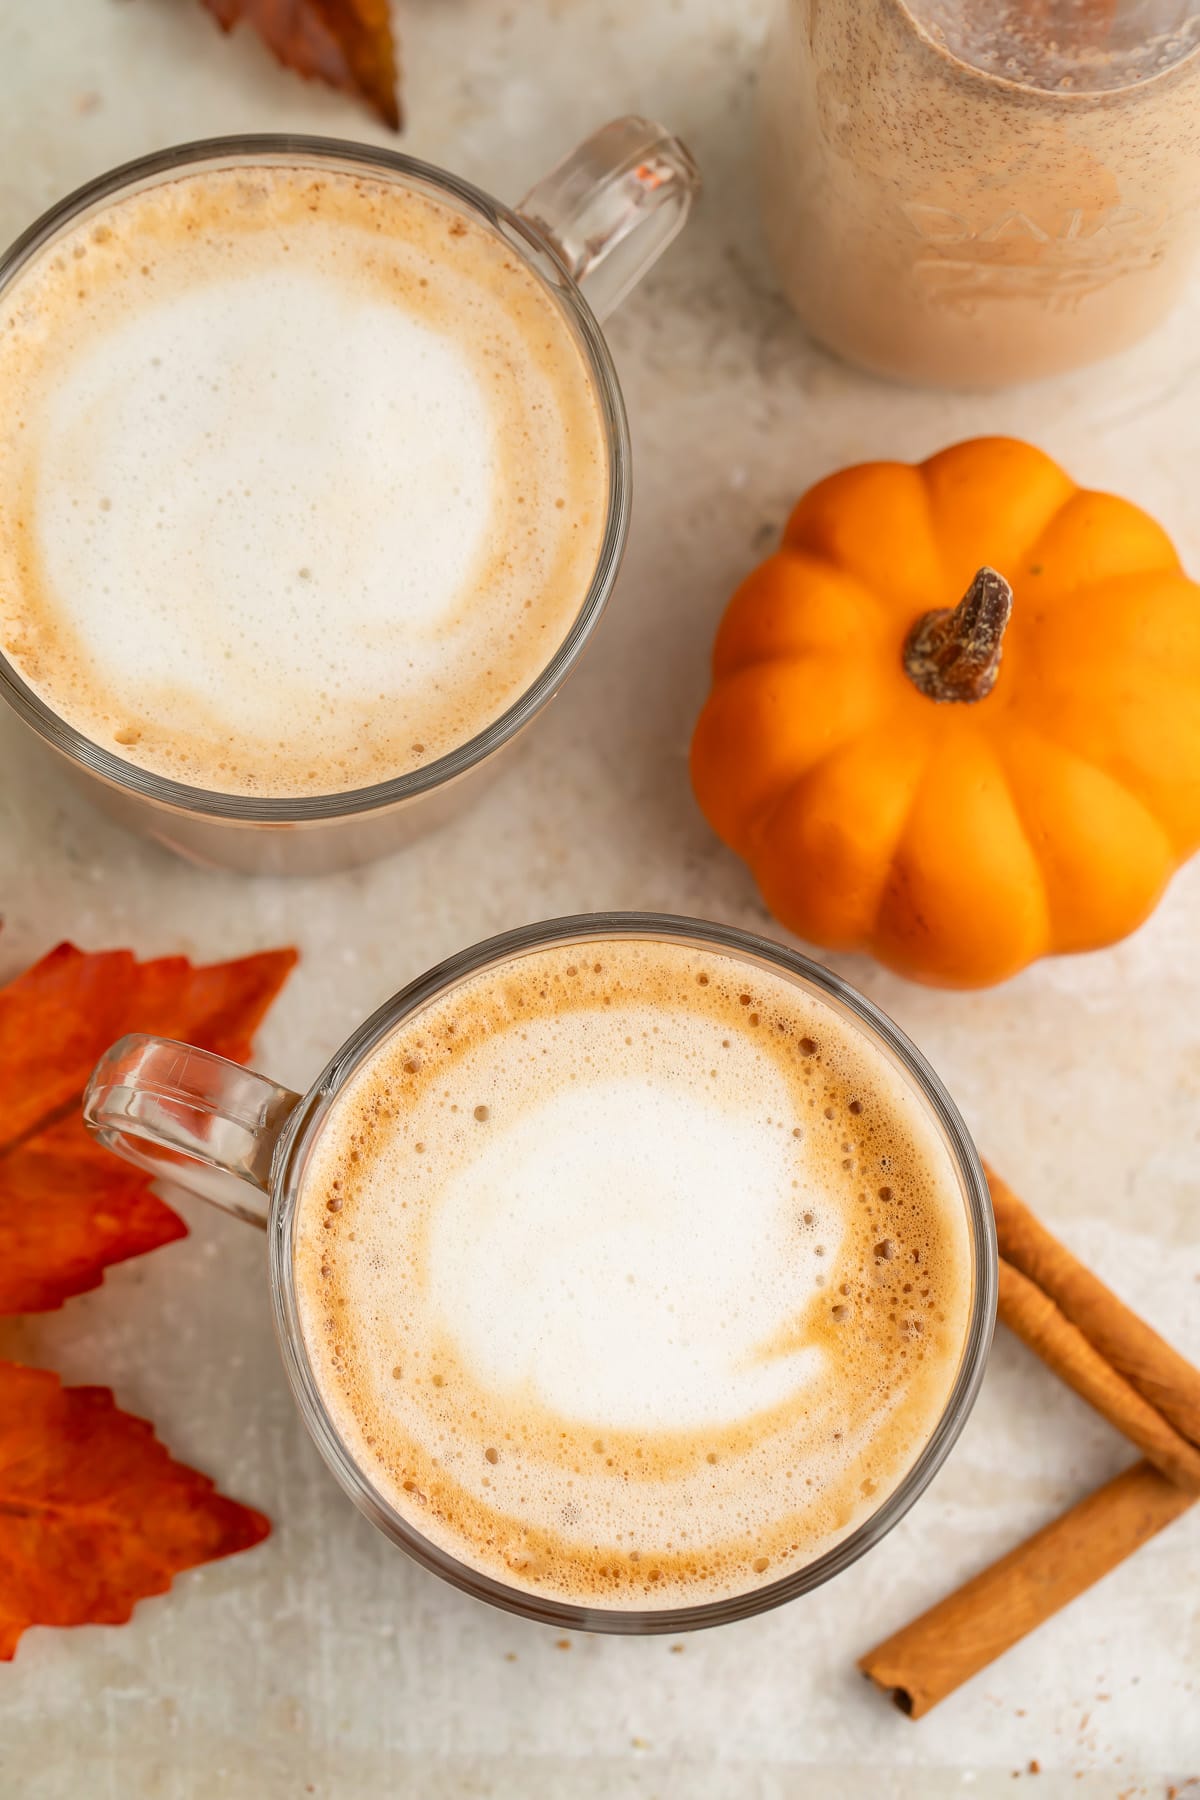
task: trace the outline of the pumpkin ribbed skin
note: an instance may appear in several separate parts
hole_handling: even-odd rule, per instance
[[[954,446],[918,466],[878,462],[848,469],[818,484],[795,506],[779,550],[748,577],[731,601],[715,640],[712,690],[695,731],[691,763],[695,795],[714,829],[752,868],[771,913],[802,938],[833,949],[865,949],[907,977],[966,988],[998,982],[1044,954],[1092,949],[1125,936],[1149,915],[1176,866],[1200,845],[1200,588],[1186,577],[1167,534],[1140,509],[1116,497],[1080,489],[1046,454],[1015,440],[991,438]],[[904,645],[918,617],[957,604],[983,564],[1001,571],[1013,588],[1013,607],[994,690],[976,702],[937,703],[917,690],[903,666]]]

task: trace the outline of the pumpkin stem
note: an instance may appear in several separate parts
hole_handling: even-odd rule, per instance
[[[976,702],[985,698],[993,689],[1001,663],[1003,635],[1012,610],[1013,592],[1005,577],[986,565],[978,571],[958,607],[932,610],[918,619],[905,641],[903,660],[906,673],[923,695],[937,702]]]

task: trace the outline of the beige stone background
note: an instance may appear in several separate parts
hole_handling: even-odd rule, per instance
[[[855,1676],[855,1654],[1128,1460],[1126,1448],[1002,1333],[975,1414],[947,1468],[893,1536],[831,1588],[756,1621],[671,1643],[557,1636],[481,1607],[409,1564],[351,1510],[319,1463],[291,1407],[270,1334],[260,1239],[184,1200],[191,1237],[122,1269],[58,1314],[0,1328],[0,1352],[113,1386],[123,1406],[152,1418],[169,1446],[276,1521],[265,1548],[185,1577],[122,1630],[32,1631],[0,1678],[0,1795],[6,1800],[352,1797],[425,1800],[765,1800],[1012,1795],[1158,1797],[1200,1775],[1200,1516],[1184,1519],[1087,1598],[915,1727]],[[513,199],[586,128],[627,109],[660,115],[692,143],[708,182],[691,229],[610,325],[636,446],[636,513],[625,569],[601,635],[563,697],[477,811],[394,861],[348,876],[288,884],[193,871],[103,822],[41,762],[13,719],[0,719],[0,977],[13,973],[60,938],[214,958],[295,940],[305,959],[261,1036],[261,1064],[302,1087],[360,1017],[416,972],[471,940],[536,917],[603,906],[668,908],[770,929],[745,872],[714,843],[689,799],[684,758],[718,610],[807,482],[843,462],[873,455],[918,456],[978,430],[1012,431],[1038,440],[1088,482],[1121,489],[1160,514],[1200,571],[1200,292],[1154,340],[1102,369],[989,399],[945,397],[887,387],[835,365],[804,342],[765,264],[754,205],[750,123],[763,0],[738,8],[687,0],[411,0],[403,7],[411,149]],[[1039,966],[997,991],[956,997],[918,989],[852,957],[835,960],[915,1037],[949,1082],[984,1150],[1070,1243],[1191,1355],[1200,1353],[1200,863],[1181,874],[1150,925],[1116,951]],[[85,177],[173,140],[245,129],[287,128],[385,141],[351,104],[283,76],[252,41],[223,41],[194,0],[6,0],[0,8],[0,240]]]

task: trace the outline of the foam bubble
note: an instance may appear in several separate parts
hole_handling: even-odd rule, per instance
[[[377,181],[285,168],[198,172],[123,198],[52,243],[0,298],[0,391],[7,421],[0,457],[7,506],[0,520],[0,631],[6,651],[41,696],[92,739],[145,768],[229,793],[331,792],[400,774],[470,738],[529,687],[571,627],[593,574],[607,501],[607,467],[595,397],[580,354],[556,303],[502,240],[434,199]]]
[[[802,1565],[845,1535],[894,1488],[939,1419],[962,1352],[969,1302],[970,1248],[950,1158],[908,1086],[852,1026],[780,975],[714,953],[627,940],[543,950],[469,981],[407,1022],[345,1087],[313,1152],[301,1195],[296,1256],[303,1332],[326,1403],[356,1458],[420,1531],[471,1565],[513,1584],[589,1605],[673,1605],[742,1591]]]

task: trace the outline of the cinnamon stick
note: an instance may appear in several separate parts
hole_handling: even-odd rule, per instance
[[[1118,1565],[1192,1504],[1192,1498],[1143,1460],[1116,1477],[860,1659],[858,1667],[907,1714],[916,1719]]]
[[[1200,1497],[1200,1450],[1183,1437],[1104,1357],[1038,1286],[1002,1258],[999,1265],[998,1313],[1001,1320],[1063,1380],[1120,1430],[1164,1475],[1194,1497]]]
[[[1200,1373],[1120,1300],[1047,1231],[994,1172],[988,1169],[1000,1254],[999,1315],[1048,1365],[1151,1456],[1108,1483],[861,1659],[860,1668],[914,1718],[921,1715],[1117,1565],[1194,1502],[1200,1437]]]
[[[1037,1220],[997,1174],[987,1167],[1001,1256],[1045,1293],[1112,1366],[1191,1443],[1200,1447],[1200,1373],[1128,1307]]]

